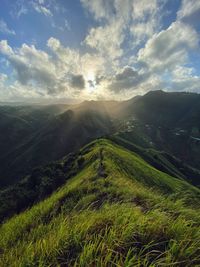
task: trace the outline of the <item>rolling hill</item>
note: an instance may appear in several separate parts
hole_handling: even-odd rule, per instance
[[[0,248],[1,252],[0,265],[5,266],[145,266],[198,266],[200,262],[200,245],[199,226],[200,213],[199,208],[200,190],[183,180],[171,176],[156,169],[143,160],[140,156],[106,139],[99,139],[83,147],[77,154],[72,156],[69,162],[69,156],[64,158],[53,168],[63,170],[64,178],[57,190],[43,200],[38,199],[38,203],[32,203],[32,207],[4,222],[0,229]],[[71,161],[71,167],[64,172],[64,166],[68,166]],[[76,171],[69,176],[69,169]]]

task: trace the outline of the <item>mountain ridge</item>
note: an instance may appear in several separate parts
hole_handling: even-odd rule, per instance
[[[96,167],[97,175],[106,176],[108,175],[109,171],[105,171],[104,164],[102,163],[105,156],[107,160],[115,155],[109,152],[109,147],[113,147],[121,151],[118,155],[119,166],[126,166],[121,169],[121,171],[126,173],[126,172],[138,182],[144,184],[145,186],[154,188],[165,194],[182,194],[182,191],[187,191],[183,188],[187,188],[190,192],[191,198],[195,197],[200,198],[200,189],[197,188],[186,182],[184,178],[167,174],[167,173],[153,166],[151,162],[146,161],[134,151],[122,146],[116,143],[118,140],[113,138],[116,142],[114,142],[108,139],[99,139],[88,144],[80,150],[75,153],[71,153],[69,154],[59,161],[53,162],[41,167],[35,168],[30,175],[27,176],[16,184],[0,192],[0,220],[3,221],[7,218],[11,217],[15,214],[24,210],[52,194],[57,189],[74,176],[78,174],[86,165],[92,165],[91,159],[86,160],[84,154],[88,154],[92,150],[98,150],[92,160],[99,160],[98,167]],[[144,171],[147,167],[146,173],[144,176]],[[122,155],[125,155],[123,160]],[[119,167],[115,166],[116,170]]]
[[[0,107],[0,115],[6,116],[6,124],[4,119],[0,121],[0,145],[1,153],[0,158],[1,162],[0,169],[0,186],[4,187],[17,181],[30,172],[33,168],[61,158],[68,153],[78,149],[85,144],[99,137],[116,134],[146,149],[151,148],[159,151],[163,151],[181,160],[192,168],[199,169],[200,163],[199,147],[200,127],[199,123],[200,111],[200,98],[198,94],[186,93],[170,93],[155,91],[150,92],[143,96],[133,98],[127,101],[118,102],[108,101],[99,101],[85,102],[79,105],[61,106],[58,105],[41,107],[32,107],[27,110],[27,107]],[[198,185],[199,181],[194,183]]]
[[[169,265],[190,266],[192,262],[196,267],[200,263],[198,234],[200,214],[198,204],[195,208],[195,198],[199,199],[200,190],[190,185],[185,181],[171,177],[157,170],[146,163],[136,154],[105,139],[99,139],[87,145],[80,151],[80,155],[84,158],[81,170],[73,176],[62,186],[51,195],[29,209],[11,218],[0,227],[0,246],[2,254],[0,261],[1,266],[25,266],[30,265],[53,266],[144,266],[149,264],[157,266],[165,264]]]

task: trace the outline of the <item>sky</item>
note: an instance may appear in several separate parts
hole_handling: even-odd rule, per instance
[[[1,0],[0,5],[0,101],[17,101],[34,102],[66,100],[74,99],[83,100],[102,100],[107,99],[122,100],[146,93],[152,90],[179,91],[195,92],[200,93],[200,0],[194,0],[49,0]]]

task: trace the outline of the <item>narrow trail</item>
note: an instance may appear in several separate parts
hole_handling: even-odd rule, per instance
[[[105,168],[103,162],[103,148],[101,148],[99,152],[99,160],[98,175],[100,177],[102,177],[106,178],[107,176],[105,172]]]

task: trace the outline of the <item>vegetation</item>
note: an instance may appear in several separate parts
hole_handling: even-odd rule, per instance
[[[33,168],[47,164],[52,161],[60,159],[67,154],[78,150],[87,143],[103,135],[111,132],[112,126],[109,115],[102,112],[91,110],[88,106],[84,107],[80,110],[76,110],[76,104],[73,110],[69,109],[63,112],[64,107],[62,105],[57,107],[52,106],[33,108],[32,112],[30,107],[0,107],[0,114],[1,118],[0,123],[0,145],[1,153],[0,158],[1,162],[0,167],[0,187],[4,188],[22,179],[23,177],[31,172]]]
[[[138,154],[139,155],[146,161],[151,165],[157,169],[170,175],[181,179],[184,179],[196,186],[200,187],[200,171],[183,162],[183,161],[164,151],[159,151],[151,147],[152,148],[145,148],[140,146],[133,143],[132,139],[133,135],[135,138],[136,136],[135,130],[133,133],[128,135],[127,133],[119,133],[108,137],[109,139],[122,146]]]
[[[81,169],[84,159],[76,153],[71,153],[62,159],[62,161],[54,162],[42,167],[38,167],[33,170],[31,174],[27,176],[16,184],[5,189],[0,192],[0,220],[1,222],[15,214],[20,212],[38,202],[48,196],[60,186],[64,184],[69,178],[75,176],[77,172]]]
[[[49,197],[20,214],[13,217],[3,224],[0,229],[0,247],[1,253],[0,266],[113,266],[200,266],[200,211],[198,205],[200,198],[200,190],[181,179],[175,178],[152,167],[136,154],[125,149],[107,140],[99,139],[80,150],[78,162],[81,166],[80,171]]]
[[[167,93],[160,91],[153,91],[141,97],[136,97],[127,101],[116,102],[114,101],[86,101],[78,105],[22,106],[0,106],[0,149],[1,153],[0,158],[0,187],[1,189],[13,184],[32,172],[33,168],[47,164],[52,161],[59,160],[69,153],[78,151],[82,146],[100,137],[115,134],[136,146],[143,149],[152,149],[159,152],[157,155],[159,159],[153,158],[150,156],[156,153],[152,151],[138,154],[157,168],[173,176],[180,177],[192,182],[196,186],[200,186],[200,127],[199,123],[200,111],[200,95],[192,93]]]

